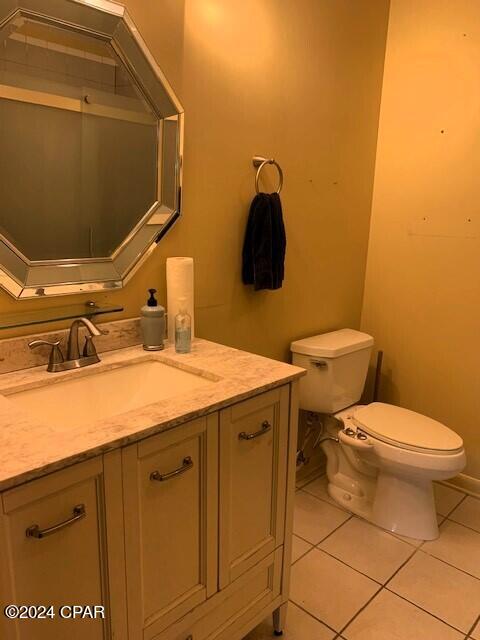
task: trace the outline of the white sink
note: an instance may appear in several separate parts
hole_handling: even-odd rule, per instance
[[[102,371],[93,371],[81,376],[28,390],[9,393],[8,399],[38,419],[53,426],[86,425],[95,421],[111,417],[149,404],[180,395],[195,389],[215,384],[215,380],[206,378],[183,370],[156,360],[147,360]]]

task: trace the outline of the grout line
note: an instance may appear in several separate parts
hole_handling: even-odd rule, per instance
[[[294,535],[303,541],[313,546],[313,548],[316,544],[317,543],[313,543],[305,538],[304,538],[294,531],[293,534]]]
[[[339,525],[335,527],[332,531],[318,541],[313,543],[305,538],[304,538],[294,531],[293,530],[293,535],[294,535],[299,538],[303,541],[309,544],[314,548],[315,548],[320,544],[322,543],[345,524],[354,516],[350,515],[347,519]],[[312,549],[308,550],[311,551]]]
[[[337,508],[347,512],[349,512],[349,510],[342,506],[329,496],[328,498],[316,495],[308,491],[307,487],[315,481],[321,478],[326,477],[328,481],[326,473],[322,473],[321,475],[313,479],[301,487],[301,489],[320,500],[321,500],[332,506],[336,506]]]
[[[354,513],[350,511],[345,507],[341,505],[331,498],[328,498],[317,495],[312,493],[306,488],[308,485],[306,485],[299,490],[301,490],[318,499],[319,500],[337,508],[338,509],[344,512],[353,514]]]
[[[312,544],[310,549],[309,549],[295,560],[296,561],[291,562],[291,565],[289,566],[292,566],[298,562],[299,560],[303,558],[307,555],[314,549],[317,548],[313,545]],[[310,542],[309,544],[311,544]]]
[[[322,549],[318,547],[314,547],[319,551],[346,566],[357,573],[367,578],[382,588],[383,583],[373,578],[367,574],[353,567],[346,562],[341,559]]]
[[[347,628],[366,608],[379,594],[384,588],[385,587],[380,586],[380,588],[376,591],[374,595],[370,597],[367,601],[355,614],[347,623],[347,624],[342,627],[339,633],[341,635]]]
[[[336,527],[329,533],[325,536],[317,543],[316,542],[315,547],[317,547],[324,542],[331,536],[335,533],[354,517],[351,514],[346,520]]]
[[[290,597],[290,601],[296,606],[300,609],[318,622],[319,622],[330,630],[337,634],[338,634],[338,631],[329,625],[324,621],[316,616],[311,612],[306,609],[300,604],[291,598]]]
[[[409,557],[403,562],[384,584],[385,589],[387,586],[393,579],[410,561],[416,554],[419,550],[419,548],[414,548],[413,553],[411,553]]]
[[[436,559],[450,567],[453,568],[466,575],[477,580],[480,580],[480,577],[472,574],[448,562],[441,558],[440,558],[429,552],[419,548],[418,550],[422,551],[425,554]]]
[[[467,498],[467,494],[464,494],[462,498],[458,503],[458,504],[453,507],[446,515],[445,517],[448,518]],[[440,515],[442,515],[441,513]]]
[[[298,491],[306,493],[310,497],[312,497],[324,504],[326,504],[342,512],[342,513],[346,513],[352,515],[356,515],[352,513],[354,512],[348,510],[332,500],[328,500],[324,498],[311,493],[303,488]]]
[[[471,635],[475,629],[478,623],[479,625],[480,621],[480,614],[475,621],[473,625],[469,630],[466,637],[467,639],[470,638]]]
[[[449,517],[446,517],[444,521],[441,523],[444,524],[448,519],[448,522],[451,522],[457,525],[459,525],[467,529],[480,535],[480,531],[477,529],[475,529],[468,525],[464,524]]]
[[[452,624],[446,621],[430,611],[424,608],[415,602],[400,594],[386,587],[386,590],[390,593],[394,595],[411,604],[417,608],[425,613],[441,622],[452,629],[462,634],[466,633],[465,631],[453,626]]]

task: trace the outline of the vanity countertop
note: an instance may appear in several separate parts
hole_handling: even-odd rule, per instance
[[[102,362],[80,370],[49,374],[43,366],[0,375],[0,491],[4,490],[91,457],[112,450],[174,427],[180,424],[294,380],[305,374],[304,369],[201,339],[195,339],[190,354],[176,354],[173,346],[169,345],[162,351],[149,353],[138,346],[102,353]],[[146,359],[153,359],[210,378],[214,383],[122,414],[95,421],[95,408],[92,406],[92,421],[81,426],[54,426],[39,422],[30,414],[14,405],[7,397],[8,392],[30,389],[78,377],[135,363]]]

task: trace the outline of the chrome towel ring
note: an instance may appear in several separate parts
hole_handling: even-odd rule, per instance
[[[279,179],[279,183],[276,192],[279,195],[283,186],[283,172],[279,164],[272,158],[267,158],[260,156],[254,156],[252,160],[253,166],[257,168],[256,176],[255,181],[255,189],[257,194],[261,193],[260,192],[259,187],[259,180],[262,169],[267,165],[273,165],[277,168]]]

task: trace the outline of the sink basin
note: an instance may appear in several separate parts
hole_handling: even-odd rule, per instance
[[[197,389],[214,384],[215,381],[156,360],[148,360],[101,371],[93,371],[81,376],[28,390],[10,393],[8,399],[38,419],[53,426],[62,426],[88,424],[98,420],[104,419]]]

